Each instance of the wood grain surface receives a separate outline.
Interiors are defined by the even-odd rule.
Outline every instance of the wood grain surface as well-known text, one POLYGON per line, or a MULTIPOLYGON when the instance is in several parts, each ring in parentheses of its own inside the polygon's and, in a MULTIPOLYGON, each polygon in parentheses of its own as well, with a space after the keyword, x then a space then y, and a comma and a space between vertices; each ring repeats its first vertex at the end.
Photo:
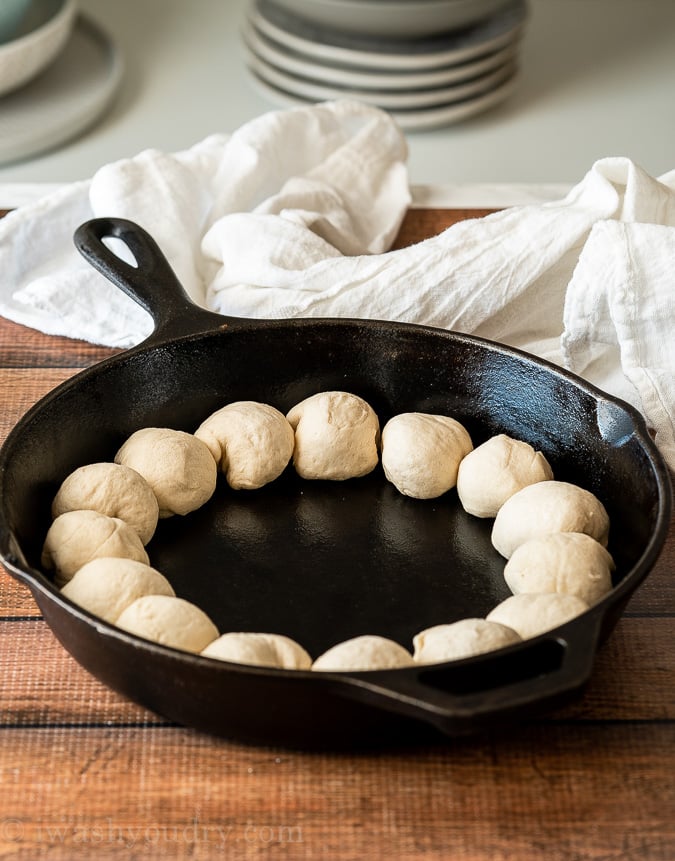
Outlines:
MULTIPOLYGON (((0 859, 206 859, 211 858, 366 859, 448 859, 504 861, 612 861, 642 859, 673 861, 675 853, 675 530, 671 529, 667 545, 653 572, 634 596, 612 636, 600 651, 587 693, 571 705, 526 724, 423 748, 388 749, 356 754, 307 753, 220 741, 173 725, 107 689, 77 665, 55 640, 26 589, 2 571, 0 580, 0 859)), ((62 338, 52 338, 0 319, 0 434, 2 438, 31 404, 65 378, 114 351, 62 338)), ((410 210, 396 244, 399 248, 433 235, 461 218, 484 216, 485 211, 410 210)))

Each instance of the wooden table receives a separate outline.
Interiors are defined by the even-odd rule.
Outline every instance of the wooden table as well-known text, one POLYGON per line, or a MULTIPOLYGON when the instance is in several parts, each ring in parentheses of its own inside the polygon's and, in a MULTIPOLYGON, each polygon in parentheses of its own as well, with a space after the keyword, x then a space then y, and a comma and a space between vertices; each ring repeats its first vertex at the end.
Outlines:
MULTIPOLYGON (((571 706, 521 726, 422 749, 352 755, 251 747, 214 739, 177 727, 112 693, 75 664, 42 621, 28 591, 2 572, 0 579, 0 859, 123 859, 268 857, 302 859, 490 859, 494 861, 675 859, 675 530, 671 529, 668 545, 654 571, 633 598, 612 637, 601 650, 586 696, 571 706)), ((42 334, 0 320, 0 432, 3 436, 35 400, 80 369, 112 351, 42 334)), ((421 210, 409 212, 397 243, 403 245, 437 232, 459 218, 481 213, 421 210)))

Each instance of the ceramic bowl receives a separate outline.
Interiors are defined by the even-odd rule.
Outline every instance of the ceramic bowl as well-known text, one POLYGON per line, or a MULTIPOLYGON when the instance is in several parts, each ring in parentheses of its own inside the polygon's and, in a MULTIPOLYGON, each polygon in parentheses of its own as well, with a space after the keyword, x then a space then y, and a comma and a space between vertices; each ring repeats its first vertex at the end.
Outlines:
POLYGON ((29 5, 13 38, 0 46, 0 96, 15 90, 32 79, 50 64, 58 55, 66 43, 74 22, 76 11, 76 0, 40 0, 29 5))

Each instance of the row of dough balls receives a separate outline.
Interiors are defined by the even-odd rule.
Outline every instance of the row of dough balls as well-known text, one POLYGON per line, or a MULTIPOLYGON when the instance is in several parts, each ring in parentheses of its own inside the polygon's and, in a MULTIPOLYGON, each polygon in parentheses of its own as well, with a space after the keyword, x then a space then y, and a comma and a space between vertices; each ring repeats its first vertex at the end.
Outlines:
POLYGON ((453 642, 453 654, 457 656, 478 645, 483 649, 495 648, 520 639, 514 631, 499 624, 476 620, 465 620, 452 626, 439 626, 415 637, 415 657, 397 643, 387 638, 369 635, 356 637, 331 648, 313 662, 308 652, 291 638, 278 634, 247 632, 230 632, 220 635, 218 629, 205 612, 192 603, 177 596, 168 580, 156 569, 135 560, 103 557, 95 559, 81 567, 62 589, 62 594, 93 614, 126 631, 167 646, 217 659, 252 665, 292 669, 336 670, 344 669, 361 670, 404 667, 429 657, 429 638, 433 638, 438 651, 438 633, 443 629, 446 642, 453 642))
MULTIPOLYGON (((151 569, 144 545, 151 539, 159 517, 188 513, 206 502, 214 491, 219 467, 232 487, 254 489, 279 476, 291 457, 301 477, 341 480, 369 473, 378 464, 379 422, 372 408, 362 399, 345 392, 323 392, 296 405, 286 417, 272 407, 254 402, 234 402, 211 415, 193 435, 168 429, 147 428, 134 433, 116 455, 114 464, 94 464, 79 468, 62 484, 51 508, 54 519, 43 548, 43 565, 56 569, 56 580, 69 598, 114 623, 162 643, 174 613, 202 614, 202 624, 182 622, 189 642, 193 626, 211 639, 215 629, 204 613, 176 596, 163 576, 151 569), (136 586, 116 589, 111 558, 128 559, 142 569, 136 586), (169 615, 167 624, 153 622, 157 602, 169 615), (105 600, 90 599, 102 583, 105 600), (91 562, 103 557, 104 574, 91 562), (108 595, 106 577, 113 591, 108 595), (92 578, 101 580, 95 589, 92 578)), ((314 663, 317 669, 372 669, 400 659, 426 662, 478 654, 551 629, 585 610, 611 588, 612 559, 605 549, 610 521, 602 505, 589 491, 555 479, 545 457, 527 444, 500 433, 475 449, 466 428, 450 417, 409 412, 393 417, 380 435, 384 473, 404 495, 433 499, 455 486, 464 509, 478 517, 496 517, 491 538, 496 549, 509 560, 503 573, 514 595, 491 612, 485 620, 467 619, 421 632, 414 640, 414 656, 394 642, 366 635, 336 646, 314 663)), ((258 645, 280 635, 234 633, 223 635, 228 660, 253 637, 258 645)), ((304 649, 294 644, 295 664, 287 656, 270 665, 305 667, 309 659, 304 649)), ((202 652, 179 639, 175 647, 202 652)))
POLYGON ((400 668, 466 658, 514 644, 563 624, 587 608, 587 603, 572 595, 544 593, 523 593, 514 595, 497 606, 485 619, 470 618, 425 629, 413 637, 413 653, 391 639, 374 635, 358 636, 335 645, 314 660, 300 644, 285 635, 253 632, 229 632, 221 635, 209 616, 193 603, 176 596, 171 584, 160 572, 141 562, 116 558, 96 558, 83 566, 62 589, 62 594, 93 614, 130 633, 170 647, 216 659, 243 664, 286 669, 326 671, 353 671, 400 668))
POLYGON ((611 587, 612 557, 597 541, 582 533, 556 533, 527 541, 513 555, 505 567, 505 579, 515 594, 498 605, 485 619, 467 619, 426 629, 415 636, 413 654, 392 640, 376 636, 360 636, 334 646, 314 661, 299 644, 279 634, 232 632, 219 636, 217 629, 205 613, 191 603, 177 597, 167 579, 144 563, 122 558, 98 558, 84 565, 62 589, 63 594, 90 612, 130 632, 165 645, 229 661, 290 669, 341 670, 374 670, 442 662, 485 653, 537 635, 558 626, 580 614, 611 587), (540 593, 519 591, 523 584, 529 589, 534 585, 528 574, 535 576, 534 588, 544 587, 540 593), (582 598, 579 594, 579 571, 586 571, 582 598))
MULTIPOLYGON (((53 501, 52 515, 55 519, 68 512, 90 510, 124 521, 136 532, 142 545, 148 544, 160 518, 189 513, 202 506, 214 493, 219 468, 233 489, 258 489, 282 474, 291 458, 300 477, 310 479, 344 480, 365 475, 376 467, 381 447, 383 472, 402 494, 421 499, 436 498, 456 486, 459 499, 467 513, 484 518, 495 517, 506 501, 528 485, 553 480, 553 472, 544 455, 525 442, 500 433, 474 449, 470 435, 459 422, 448 416, 406 412, 389 419, 380 435, 378 416, 366 401, 351 393, 334 391, 314 394, 283 414, 270 405, 249 401, 232 402, 211 415, 191 434, 167 428, 144 428, 132 434, 115 456, 113 464, 99 463, 81 467, 66 479, 53 501)), ((508 557, 521 509, 502 514, 492 539, 500 553, 508 557)), ((588 492, 568 484, 555 490, 558 496, 566 495, 564 506, 569 515, 564 529, 571 532, 580 509, 587 506, 588 492)), ((523 509, 539 503, 520 497, 523 509)), ((45 564, 53 562, 48 552, 45 564)))

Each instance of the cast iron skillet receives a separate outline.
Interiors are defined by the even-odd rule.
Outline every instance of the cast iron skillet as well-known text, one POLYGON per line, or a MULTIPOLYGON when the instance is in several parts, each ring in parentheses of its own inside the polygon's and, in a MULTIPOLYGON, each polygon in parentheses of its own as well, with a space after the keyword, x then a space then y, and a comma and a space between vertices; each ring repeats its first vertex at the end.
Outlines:
MULTIPOLYGON (((251 320, 220 316, 197 308, 187 298, 154 241, 137 225, 120 219, 97 219, 79 227, 74 239, 83 256, 153 315, 156 330, 143 344, 85 370, 47 395, 17 424, 0 452, 0 554, 10 572, 27 585, 56 636, 82 665, 108 685, 173 721, 223 736, 260 743, 334 747, 466 733, 516 717, 526 717, 578 694, 590 675, 597 646, 609 634, 629 597, 655 563, 669 525, 670 489, 667 471, 640 418, 632 408, 543 361, 494 343, 443 330, 388 322, 341 319, 251 320), (132 431, 145 426, 166 426, 191 431, 210 413, 231 400, 248 399, 270 403, 285 411, 309 394, 337 388, 366 397, 384 423, 393 414, 414 410, 450 414, 466 424, 476 445, 498 431, 529 441, 548 456, 557 477, 593 490, 607 506, 611 520, 610 549, 618 565, 613 592, 584 615, 549 634, 490 655, 428 667, 354 673, 316 673, 267 669, 219 662, 160 646, 115 629, 66 601, 39 567, 41 545, 49 524, 49 505, 60 482, 79 465, 110 459, 132 431), (133 253, 138 267, 122 262, 101 240, 118 236, 133 253)), ((221 482, 211 502, 191 515, 163 520, 148 547, 152 564, 168 576, 178 594, 202 607, 222 630, 276 631, 293 637, 315 656, 339 640, 364 633, 386 635, 409 647, 417 630, 469 616, 483 616, 509 593, 502 576, 504 561, 489 544, 490 523, 464 514, 453 490, 437 500, 417 501, 398 494, 379 469, 366 478, 344 482, 303 481, 289 468, 277 481, 256 492, 233 491, 221 482)))

